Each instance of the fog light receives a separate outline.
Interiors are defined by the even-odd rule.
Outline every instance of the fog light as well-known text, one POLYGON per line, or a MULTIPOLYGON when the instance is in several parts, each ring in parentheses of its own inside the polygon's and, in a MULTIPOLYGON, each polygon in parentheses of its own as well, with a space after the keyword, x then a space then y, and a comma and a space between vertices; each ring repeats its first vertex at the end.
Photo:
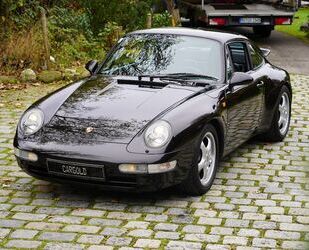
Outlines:
POLYGON ((119 166, 119 170, 124 173, 147 173, 147 165, 145 164, 122 164, 120 165, 119 166))
POLYGON ((34 153, 27 151, 21 150, 17 148, 14 148, 14 154, 18 157, 29 161, 36 162, 38 160, 38 156, 34 153))
POLYGON ((123 164, 119 165, 119 171, 124 173, 139 174, 147 174, 147 173, 151 174, 167 172, 172 170, 176 167, 177 163, 177 161, 173 161, 171 162, 156 164, 148 164, 150 165, 144 164, 123 164))
POLYGON ((160 173, 167 172, 172 170, 176 167, 177 161, 173 161, 171 162, 164 163, 158 164, 152 164, 148 165, 148 173, 160 173))

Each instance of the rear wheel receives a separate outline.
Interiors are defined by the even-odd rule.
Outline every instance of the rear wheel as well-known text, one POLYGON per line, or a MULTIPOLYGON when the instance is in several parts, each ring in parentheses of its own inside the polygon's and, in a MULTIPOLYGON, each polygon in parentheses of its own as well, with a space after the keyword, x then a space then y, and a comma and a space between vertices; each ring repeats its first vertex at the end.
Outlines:
POLYGON ((286 136, 288 132, 290 123, 291 111, 291 95, 289 89, 285 86, 283 86, 280 92, 280 96, 279 103, 277 104, 275 113, 272 122, 270 130, 265 134, 262 136, 264 140, 269 141, 275 142, 279 142, 283 140, 286 136))
POLYGON ((258 36, 263 37, 265 38, 270 37, 271 33, 273 29, 273 27, 271 26, 254 26, 253 29, 254 34, 258 36))
POLYGON ((218 166, 219 158, 219 153, 218 136, 216 130, 212 125, 209 124, 204 127, 203 136, 199 140, 197 144, 193 161, 193 166, 187 178, 182 185, 183 189, 190 195, 201 195, 207 192, 211 187, 215 178, 218 166))

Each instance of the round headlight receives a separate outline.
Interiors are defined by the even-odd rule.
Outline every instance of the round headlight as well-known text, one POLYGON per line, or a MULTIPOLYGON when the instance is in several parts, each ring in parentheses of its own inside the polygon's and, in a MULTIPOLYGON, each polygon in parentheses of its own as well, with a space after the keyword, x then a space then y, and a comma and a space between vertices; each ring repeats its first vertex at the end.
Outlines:
POLYGON ((146 129, 144 137, 146 145, 152 148, 158 148, 164 146, 170 139, 172 135, 171 127, 169 123, 165 121, 160 120, 155 122, 146 129))
POLYGON ((25 135, 29 135, 33 134, 39 130, 42 127, 44 119, 44 115, 42 111, 38 109, 32 109, 24 114, 21 121, 21 128, 23 132, 25 135))

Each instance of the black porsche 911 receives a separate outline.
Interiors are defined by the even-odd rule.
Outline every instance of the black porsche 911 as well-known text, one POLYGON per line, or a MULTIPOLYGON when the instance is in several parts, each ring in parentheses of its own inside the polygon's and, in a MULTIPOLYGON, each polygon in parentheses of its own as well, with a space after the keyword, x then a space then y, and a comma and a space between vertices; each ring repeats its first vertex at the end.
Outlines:
POLYGON ((215 178, 220 159, 254 136, 259 134, 267 141, 282 141, 288 132, 290 120, 292 94, 289 73, 271 64, 266 58, 269 53, 268 49, 260 49, 244 36, 229 33, 181 28, 163 28, 138 31, 128 34, 117 43, 102 63, 91 61, 85 66, 92 75, 62 88, 34 103, 23 115, 19 122, 14 142, 15 154, 20 167, 29 174, 40 179, 71 184, 81 183, 99 186, 108 189, 140 191, 152 191, 177 185, 191 195, 200 195, 209 190, 215 178))

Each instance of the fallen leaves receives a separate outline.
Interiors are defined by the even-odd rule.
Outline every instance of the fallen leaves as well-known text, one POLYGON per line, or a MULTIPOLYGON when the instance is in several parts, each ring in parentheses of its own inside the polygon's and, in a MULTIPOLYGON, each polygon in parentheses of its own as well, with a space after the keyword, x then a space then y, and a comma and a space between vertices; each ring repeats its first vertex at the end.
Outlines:
POLYGON ((0 83, 0 91, 3 90, 19 90, 27 88, 27 84, 15 84, 7 83, 3 84, 5 83, 0 83))
POLYGON ((30 85, 35 86, 41 86, 43 84, 39 83, 33 83, 30 85))
POLYGON ((3 90, 22 90, 28 88, 28 87, 33 86, 37 87, 43 85, 40 83, 17 83, 19 84, 15 83, 0 83, 0 91, 3 90))
POLYGON ((2 188, 7 188, 11 186, 11 183, 14 181, 11 179, 7 179, 5 178, 1 180, 2 184, 2 186, 1 184, 2 188))

